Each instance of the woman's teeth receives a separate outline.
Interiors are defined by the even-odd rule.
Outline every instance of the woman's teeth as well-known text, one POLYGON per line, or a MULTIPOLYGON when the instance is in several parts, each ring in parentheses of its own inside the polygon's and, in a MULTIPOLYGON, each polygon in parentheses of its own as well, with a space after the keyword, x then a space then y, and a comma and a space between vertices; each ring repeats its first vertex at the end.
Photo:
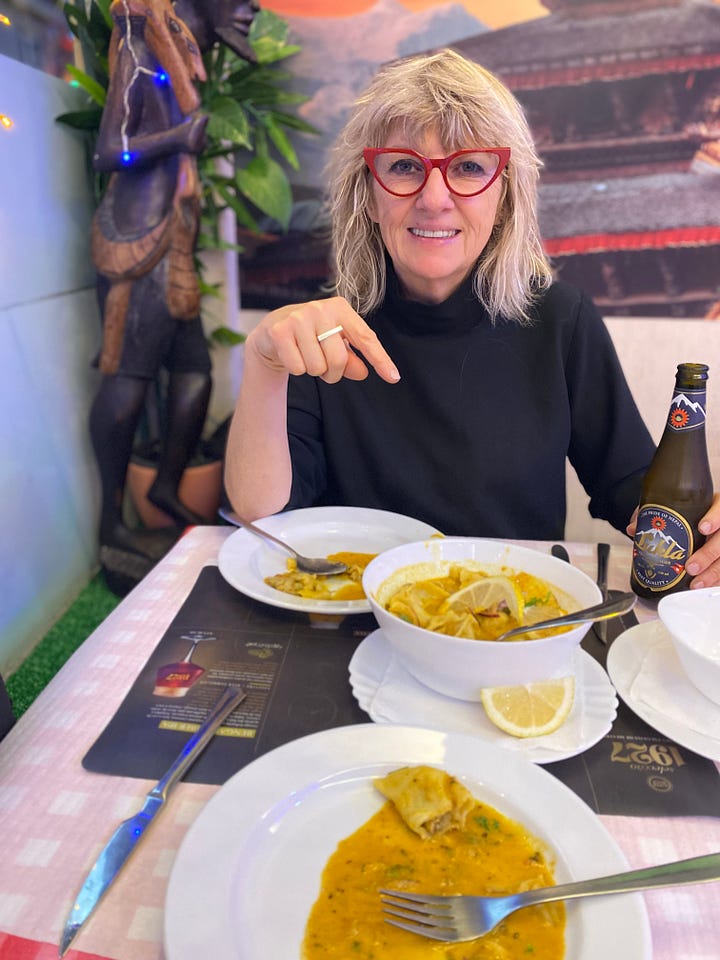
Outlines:
POLYGON ((410 228, 410 232, 414 235, 419 237, 436 239, 451 238, 460 232, 457 230, 425 230, 417 228, 410 228))

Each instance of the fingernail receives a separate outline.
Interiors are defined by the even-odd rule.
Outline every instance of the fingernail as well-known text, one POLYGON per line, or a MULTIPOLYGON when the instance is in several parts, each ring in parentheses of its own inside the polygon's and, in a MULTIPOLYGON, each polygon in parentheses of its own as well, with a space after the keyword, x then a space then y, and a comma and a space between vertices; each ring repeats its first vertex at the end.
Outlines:
POLYGON ((712 532, 712 524, 708 521, 704 521, 699 524, 699 531, 704 534, 708 534, 712 532))
POLYGON ((394 365, 390 365, 387 369, 387 374, 389 379, 395 382, 400 381, 400 373, 394 365))
POLYGON ((695 562, 691 562, 686 565, 686 571, 692 576, 698 573, 700 569, 699 563, 695 562))
POLYGON ((691 589, 700 589, 705 587, 705 583, 703 581, 697 580, 693 580, 690 586, 691 589))

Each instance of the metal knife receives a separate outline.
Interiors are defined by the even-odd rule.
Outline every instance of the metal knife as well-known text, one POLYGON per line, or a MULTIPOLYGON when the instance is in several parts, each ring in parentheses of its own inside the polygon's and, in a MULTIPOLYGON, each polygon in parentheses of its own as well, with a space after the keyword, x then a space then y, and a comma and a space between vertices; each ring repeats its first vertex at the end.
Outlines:
POLYGON ((89 918, 158 813, 162 810, 169 793, 208 744, 218 727, 233 709, 247 696, 240 688, 227 687, 204 722, 190 739, 168 770, 147 795, 142 810, 120 824, 102 851, 87 877, 68 916, 59 947, 59 956, 63 957, 81 928, 89 918))
MULTIPOLYGON (((598 543, 597 548, 597 585, 601 591, 603 600, 607 600, 609 596, 607 584, 608 572, 608 566, 610 547, 609 543, 598 543)), ((606 645, 608 641, 608 625, 607 621, 600 621, 593 625, 599 640, 606 645)))

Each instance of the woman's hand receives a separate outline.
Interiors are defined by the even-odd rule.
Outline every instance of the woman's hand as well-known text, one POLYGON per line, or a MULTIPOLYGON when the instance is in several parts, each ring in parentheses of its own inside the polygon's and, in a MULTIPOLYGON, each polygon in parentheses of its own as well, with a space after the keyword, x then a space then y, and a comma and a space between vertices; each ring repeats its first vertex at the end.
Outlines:
POLYGON ((390 383, 400 380, 399 372, 374 332, 343 298, 334 298, 284 306, 267 314, 247 338, 245 350, 253 353, 264 366, 276 371, 296 375, 306 373, 320 378, 328 383, 335 383, 344 377, 353 380, 362 380, 368 376, 368 366, 352 348, 356 349, 381 378, 390 383), (319 342, 318 336, 339 326, 343 329, 319 342))
MULTIPOLYGON (((689 557, 686 566, 687 573, 693 578, 690 584, 691 589, 714 586, 720 582, 720 493, 716 493, 709 509, 700 521, 699 526, 700 533, 706 537, 705 543, 689 557)), ((636 510, 626 530, 629 536, 633 537, 635 533, 638 511, 636 510)))

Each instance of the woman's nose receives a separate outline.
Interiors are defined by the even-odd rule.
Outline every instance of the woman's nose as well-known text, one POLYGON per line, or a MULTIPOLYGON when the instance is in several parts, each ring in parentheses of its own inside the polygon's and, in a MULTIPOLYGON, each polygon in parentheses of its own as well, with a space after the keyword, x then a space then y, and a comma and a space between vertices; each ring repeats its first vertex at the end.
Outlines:
POLYGON ((423 188, 418 196, 418 202, 423 208, 430 209, 442 209, 453 205, 453 196, 446 183, 439 168, 434 168, 431 172, 423 188))

